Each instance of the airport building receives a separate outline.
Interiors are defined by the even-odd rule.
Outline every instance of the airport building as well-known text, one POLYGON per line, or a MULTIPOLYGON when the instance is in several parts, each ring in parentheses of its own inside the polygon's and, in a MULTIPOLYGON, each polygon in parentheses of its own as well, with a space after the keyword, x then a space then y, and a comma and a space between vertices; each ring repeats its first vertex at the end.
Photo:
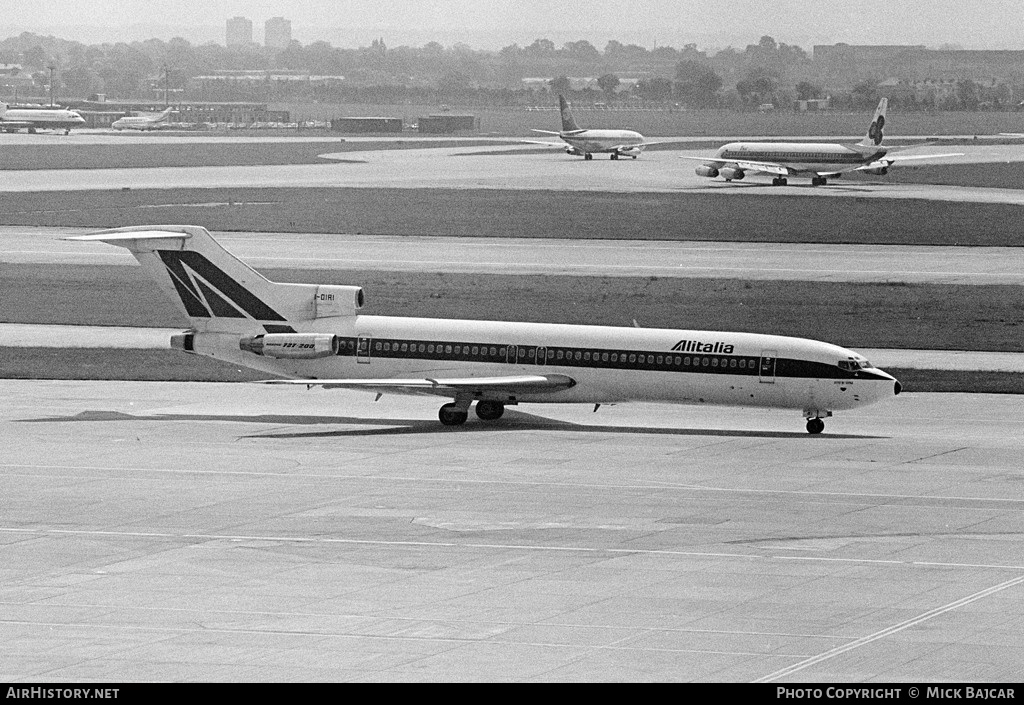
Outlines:
POLYGON ((237 16, 227 20, 226 25, 226 46, 230 47, 235 46, 244 46, 253 42, 253 29, 251 20, 242 16, 237 16))
POLYGON ((266 21, 265 26, 265 36, 264 43, 266 47, 280 49, 287 48, 291 42, 291 21, 282 17, 275 17, 266 21))

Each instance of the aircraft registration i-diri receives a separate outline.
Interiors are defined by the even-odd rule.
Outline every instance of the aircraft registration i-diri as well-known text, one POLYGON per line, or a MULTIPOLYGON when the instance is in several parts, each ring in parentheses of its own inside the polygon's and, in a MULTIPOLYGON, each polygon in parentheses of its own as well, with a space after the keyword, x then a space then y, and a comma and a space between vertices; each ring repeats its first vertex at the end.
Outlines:
POLYGON ((820 433, 833 411, 857 408, 900 394, 900 383, 855 352, 831 344, 798 338, 748 333, 395 317, 362 314, 363 290, 358 286, 274 283, 223 249, 203 227, 181 225, 120 228, 67 239, 104 242, 126 248, 190 320, 191 328, 171 339, 171 348, 216 358, 278 376, 271 383, 446 397, 454 400, 441 406, 438 419, 449 427, 465 423, 472 404, 481 421, 500 419, 506 406, 524 403, 604 403, 647 401, 788 409, 803 412, 810 434, 820 433))

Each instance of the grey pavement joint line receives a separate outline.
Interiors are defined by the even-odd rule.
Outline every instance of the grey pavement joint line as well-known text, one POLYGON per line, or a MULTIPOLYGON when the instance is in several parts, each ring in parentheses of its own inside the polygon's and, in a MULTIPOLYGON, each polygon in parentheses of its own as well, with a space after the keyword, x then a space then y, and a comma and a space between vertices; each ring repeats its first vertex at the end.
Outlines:
POLYGON ((817 655, 755 680, 754 683, 768 683, 793 674, 812 666, 897 633, 1007 589, 1024 583, 1024 576, 1019 576, 942 606, 936 608, 910 619, 817 655))

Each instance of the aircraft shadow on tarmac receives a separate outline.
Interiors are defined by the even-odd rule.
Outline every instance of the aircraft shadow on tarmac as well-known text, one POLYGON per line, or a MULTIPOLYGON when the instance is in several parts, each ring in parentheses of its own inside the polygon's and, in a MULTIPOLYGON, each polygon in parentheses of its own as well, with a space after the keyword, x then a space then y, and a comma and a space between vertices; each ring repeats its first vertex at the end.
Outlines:
POLYGON ((19 420, 23 423, 169 421, 224 422, 263 424, 287 426, 339 425, 357 427, 319 431, 287 432, 279 429, 273 432, 245 435, 240 438, 309 438, 354 437, 421 434, 533 431, 548 431, 683 436, 716 436, 746 438, 799 438, 819 440, 840 439, 874 439, 883 437, 860 434, 842 434, 828 433, 811 437, 804 431, 752 431, 748 430, 647 427, 581 424, 553 419, 509 409, 499 421, 482 422, 472 418, 463 426, 444 427, 435 419, 406 419, 272 414, 256 415, 175 414, 137 415, 114 411, 85 411, 69 416, 19 420))
POLYGON ((722 189, 760 189, 769 190, 790 189, 808 190, 813 189, 824 189, 824 192, 841 192, 872 193, 876 191, 875 187, 883 186, 887 184, 869 182, 856 184, 848 183, 844 184, 830 183, 825 186, 813 186, 809 183, 797 183, 782 187, 773 185, 767 182, 746 182, 742 183, 733 182, 729 183, 718 183, 701 185, 694 187, 685 187, 679 190, 698 191, 708 191, 722 189))

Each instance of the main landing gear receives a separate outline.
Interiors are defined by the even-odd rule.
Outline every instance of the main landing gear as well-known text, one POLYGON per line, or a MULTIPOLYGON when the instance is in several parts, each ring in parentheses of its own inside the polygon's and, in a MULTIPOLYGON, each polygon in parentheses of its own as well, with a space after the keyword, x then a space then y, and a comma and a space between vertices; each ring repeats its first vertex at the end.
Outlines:
POLYGON ((613 160, 617 160, 620 158, 619 157, 618 153, 614 152, 612 152, 610 158, 613 160))
POLYGON ((788 180, 784 177, 777 177, 772 179, 772 186, 784 186, 788 184, 788 180))
POLYGON ((808 432, 813 435, 820 434, 824 429, 824 421, 820 418, 812 418, 807 420, 806 428, 808 432))
POLYGON ((826 177, 820 176, 816 176, 811 178, 811 186, 823 186, 827 184, 827 180, 826 177))
MULTIPOLYGON (((452 402, 444 405, 440 408, 438 416, 441 423, 447 426, 456 426, 464 424, 468 418, 469 403, 452 402)), ((499 419, 504 414, 505 406, 502 402, 484 399, 476 403, 476 414, 482 421, 491 421, 499 419)))
POLYGON ((585 153, 584 155, 584 159, 587 160, 591 160, 593 159, 593 155, 590 153, 585 153))

